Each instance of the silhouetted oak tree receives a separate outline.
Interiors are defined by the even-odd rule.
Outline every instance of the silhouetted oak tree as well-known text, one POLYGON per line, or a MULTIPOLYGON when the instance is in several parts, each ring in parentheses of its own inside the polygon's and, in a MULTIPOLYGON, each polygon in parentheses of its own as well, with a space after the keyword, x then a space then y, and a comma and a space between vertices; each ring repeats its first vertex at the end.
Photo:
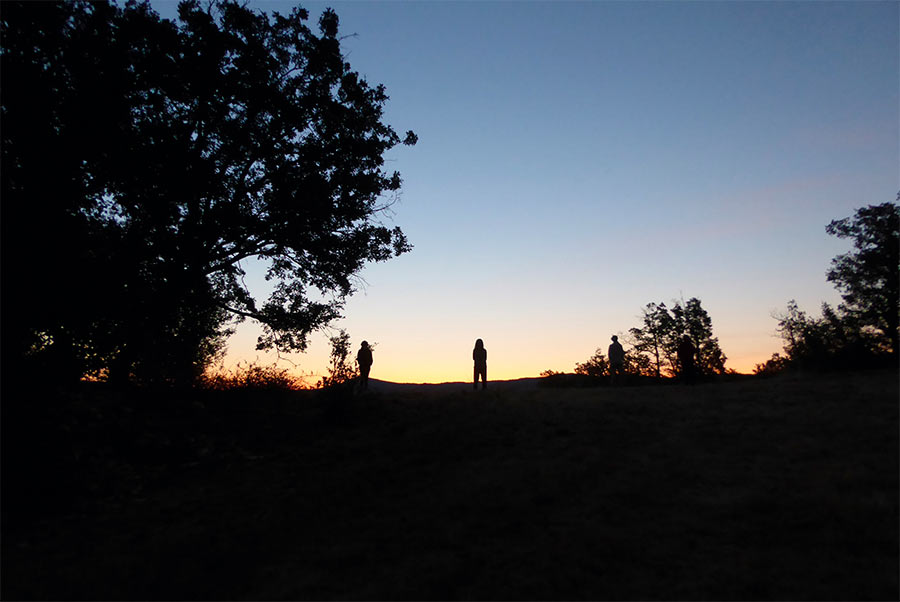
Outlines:
POLYGON ((162 19, 144 3, 128 3, 123 9, 105 2, 4 3, 2 14, 2 151, 4 319, 4 357, 41 356, 60 360, 74 375, 105 370, 123 375, 182 380, 193 378, 222 346, 230 318, 255 318, 265 327, 257 347, 292 351, 305 349, 308 334, 338 317, 355 277, 366 262, 387 260, 412 248, 401 231, 378 220, 402 186, 399 173, 384 171, 384 154, 399 144, 416 144, 412 131, 403 138, 381 120, 387 96, 383 86, 371 86, 349 67, 341 53, 337 14, 328 9, 321 15, 316 32, 307 25, 308 12, 297 7, 288 15, 268 15, 226 0, 206 4, 181 2, 178 23, 162 19), (266 301, 259 303, 243 284, 243 260, 262 259, 275 289, 266 301))

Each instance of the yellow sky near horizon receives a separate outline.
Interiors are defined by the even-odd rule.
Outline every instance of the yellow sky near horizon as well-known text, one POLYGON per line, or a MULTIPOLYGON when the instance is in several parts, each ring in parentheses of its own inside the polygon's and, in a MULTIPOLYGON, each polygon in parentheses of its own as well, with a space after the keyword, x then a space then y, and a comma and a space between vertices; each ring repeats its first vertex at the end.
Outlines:
MULTIPOLYGON (((400 383, 469 382, 472 378, 473 363, 471 357, 475 339, 482 338, 488 351, 488 380, 509 380, 539 376, 542 371, 573 372, 576 363, 586 361, 598 347, 606 354, 611 335, 617 333, 622 339, 625 329, 594 336, 587 332, 579 332, 581 325, 575 324, 530 335, 504 333, 500 328, 485 329, 479 334, 439 327, 429 333, 424 331, 391 332, 387 329, 359 329, 368 332, 365 340, 374 345, 371 378, 400 383)), ((305 376, 308 384, 315 384, 327 371, 330 347, 325 333, 314 334, 307 353, 283 355, 280 361, 277 354, 247 350, 252 349, 257 330, 253 325, 243 325, 232 341, 234 352, 229 353, 225 363, 225 368, 233 368, 238 362, 275 365, 299 376, 305 376)), ((756 364, 764 362, 774 353, 782 350, 781 342, 774 333, 775 319, 766 316, 771 332, 755 337, 743 329, 723 329, 723 334, 719 334, 720 345, 727 357, 726 368, 745 374, 751 374, 756 364)), ((353 358, 363 338, 357 335, 356 329, 344 324, 351 336, 353 358)))

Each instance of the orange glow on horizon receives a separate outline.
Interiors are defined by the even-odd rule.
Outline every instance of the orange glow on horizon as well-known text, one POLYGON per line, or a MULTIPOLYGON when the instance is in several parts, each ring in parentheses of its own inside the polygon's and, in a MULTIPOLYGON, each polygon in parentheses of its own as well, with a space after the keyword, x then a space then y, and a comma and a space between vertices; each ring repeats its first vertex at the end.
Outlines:
MULTIPOLYGON (((462 362, 441 368, 430 367, 426 365, 404 366, 381 357, 373 366, 370 379, 405 384, 418 384, 471 383, 473 378, 473 366, 462 362)), ((518 366, 496 362, 502 365, 494 366, 488 361, 488 381, 505 381, 539 377, 546 370, 564 373, 574 373, 574 365, 560 366, 547 365, 541 368, 530 366, 518 366)), ((746 356, 727 361, 726 368, 741 374, 752 374, 757 364, 763 363, 772 357, 770 353, 763 356, 746 356)), ((288 369, 288 372, 300 378, 306 385, 315 386, 327 370, 312 372, 301 367, 288 369)))
MULTIPOLYGON (((403 384, 439 384, 460 382, 465 383, 471 383, 473 379, 472 368, 466 372, 462 369, 453 371, 404 373, 399 371, 386 371, 379 373, 373 368, 369 378, 403 384)), ((488 369, 488 381, 506 381, 540 377, 540 373, 550 368, 530 372, 525 370, 507 369, 500 372, 491 369, 490 363, 488 369)), ((747 361, 739 365, 726 364, 727 369, 735 371, 740 374, 752 374, 756 365, 767 361, 772 356, 770 355, 755 361, 747 361)), ((565 369, 553 370, 557 372, 574 373, 574 366, 565 369)))
MULTIPOLYGON (((617 331, 601 325, 590 327, 577 323, 568 328, 551 328, 538 331, 528 326, 499 325, 493 328, 471 328, 466 324, 425 321, 429 328, 411 328, 405 319, 381 319, 377 324, 346 324, 346 330, 351 333, 351 351, 349 359, 352 366, 361 341, 365 338, 373 347, 373 363, 370 378, 389 382, 419 384, 435 384, 453 382, 471 382, 473 378, 472 350, 476 338, 483 338, 488 354, 488 381, 496 381, 538 377, 547 370, 564 373, 574 373, 575 365, 590 358, 598 347, 605 355, 610 335, 617 331)), ((226 370, 239 364, 275 365, 313 385, 328 374, 331 347, 325 332, 314 335, 306 352, 279 357, 276 353, 249 351, 255 344, 257 331, 251 327, 238 332, 229 342, 230 350, 222 367, 226 370)), ((782 351, 781 341, 763 328, 767 325, 764 321, 760 327, 743 329, 723 327, 719 340, 727 359, 725 368, 743 374, 752 374, 755 366, 770 359, 773 353, 782 351)))

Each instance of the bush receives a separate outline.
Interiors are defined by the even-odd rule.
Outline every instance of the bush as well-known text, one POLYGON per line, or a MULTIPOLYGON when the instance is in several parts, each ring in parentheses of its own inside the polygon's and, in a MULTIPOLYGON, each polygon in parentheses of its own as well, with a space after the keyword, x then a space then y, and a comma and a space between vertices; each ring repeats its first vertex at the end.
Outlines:
POLYGON ((205 373, 201 378, 201 388, 218 391, 248 390, 257 391, 295 391, 308 388, 300 377, 291 374, 285 369, 280 369, 274 366, 262 366, 255 363, 245 364, 240 363, 231 371, 219 370, 215 372, 205 373))
POLYGON ((760 376, 773 376, 782 372, 788 364, 788 359, 777 353, 774 353, 771 358, 764 363, 755 364, 754 374, 760 376))
POLYGON ((586 376, 599 378, 608 375, 609 371, 609 362, 599 347, 595 352, 593 356, 583 363, 577 363, 574 370, 576 374, 586 376))

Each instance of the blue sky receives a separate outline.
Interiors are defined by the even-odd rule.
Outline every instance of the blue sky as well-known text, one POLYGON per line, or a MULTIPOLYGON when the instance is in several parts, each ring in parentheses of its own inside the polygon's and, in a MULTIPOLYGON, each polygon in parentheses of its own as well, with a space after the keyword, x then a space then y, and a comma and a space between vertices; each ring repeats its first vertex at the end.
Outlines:
MULTIPOLYGON (((616 334, 636 325, 644 304, 698 296, 710 314, 729 366, 745 372, 780 348, 772 315, 794 297, 808 312, 840 299, 824 276, 831 258, 850 245, 825 235, 828 221, 848 216, 860 206, 894 200, 900 187, 898 2, 336 2, 304 4, 314 18, 329 5, 340 18, 347 59, 371 84, 384 83, 390 96, 385 119, 398 131, 415 130, 420 144, 390 151, 387 168, 400 170, 405 186, 389 220, 401 226, 416 247, 409 255, 364 270, 365 287, 347 303, 347 318, 335 325, 349 330, 355 348, 362 339, 377 342, 372 377, 418 383, 471 378, 471 347, 481 337, 489 351, 489 378, 533 377, 545 369, 570 371, 616 334)), ((248 324, 232 339, 228 362, 275 359, 253 350, 254 329, 248 324)), ((329 348, 324 337, 316 337, 308 354, 289 357, 304 372, 323 373, 329 348)), ((250 2, 256 9, 289 12, 293 2, 250 2)), ((175 2, 152 2, 163 16, 174 15, 175 2)), ((250 281, 263 293, 263 281, 252 272, 250 281)))

